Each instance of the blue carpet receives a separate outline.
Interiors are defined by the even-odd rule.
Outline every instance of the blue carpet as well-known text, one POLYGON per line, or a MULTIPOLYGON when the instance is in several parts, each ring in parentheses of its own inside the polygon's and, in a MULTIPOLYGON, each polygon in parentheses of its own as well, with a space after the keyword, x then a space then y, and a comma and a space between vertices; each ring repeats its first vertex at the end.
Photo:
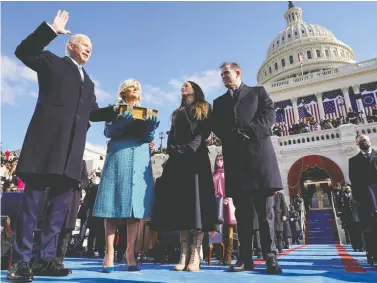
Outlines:
POLYGON ((313 210, 309 212, 308 221, 309 221, 308 228, 308 244, 336 244, 337 240, 335 237, 335 232, 333 227, 333 223, 334 219, 332 210, 313 210))
MULTIPOLYGON (((62 278, 56 278, 36 277, 33 282, 64 282, 91 283, 98 282, 107 283, 124 282, 128 283, 145 282, 151 282, 155 283, 166 282, 170 283, 207 282, 226 283, 281 282, 298 283, 302 282, 309 283, 339 283, 344 282, 373 283, 377 283, 377 270, 372 268, 367 265, 365 257, 365 253, 357 253, 353 252, 351 247, 345 246, 348 253, 354 257, 365 270, 365 273, 347 273, 338 254, 335 245, 307 245, 306 247, 294 251, 288 254, 281 256, 278 260, 282 267, 284 272, 282 275, 268 275, 264 273, 265 264, 257 265, 255 271, 238 273, 232 273, 224 272, 228 267, 215 265, 211 266, 203 265, 201 271, 196 273, 182 272, 178 272, 172 271, 172 265, 163 265, 143 264, 141 272, 124 272, 124 264, 117 264, 115 273, 108 274, 104 274, 100 272, 102 264, 102 259, 69 258, 65 261, 66 266, 73 269, 73 273, 69 276, 62 278)), ((6 271, 1 271, 1 281, 5 282, 6 271)))

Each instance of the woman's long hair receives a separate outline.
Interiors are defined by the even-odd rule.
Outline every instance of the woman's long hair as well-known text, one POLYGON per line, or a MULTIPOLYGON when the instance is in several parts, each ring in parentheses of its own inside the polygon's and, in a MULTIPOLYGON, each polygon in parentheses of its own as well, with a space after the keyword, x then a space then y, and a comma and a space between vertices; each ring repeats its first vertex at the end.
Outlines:
POLYGON ((223 157, 224 156, 220 153, 216 156, 215 160, 214 167, 214 172, 215 172, 219 169, 216 163, 217 163, 216 160, 217 161, 219 157, 223 157))
MULTIPOLYGON (((205 101, 205 96, 200 86, 192 81, 187 81, 190 83, 194 90, 194 99, 193 103, 195 108, 195 118, 199 120, 202 120, 208 117, 209 109, 209 103, 205 101)), ((182 96, 180 107, 175 110, 172 115, 172 120, 173 122, 175 118, 177 114, 177 113, 184 110, 185 102, 184 98, 182 96)))

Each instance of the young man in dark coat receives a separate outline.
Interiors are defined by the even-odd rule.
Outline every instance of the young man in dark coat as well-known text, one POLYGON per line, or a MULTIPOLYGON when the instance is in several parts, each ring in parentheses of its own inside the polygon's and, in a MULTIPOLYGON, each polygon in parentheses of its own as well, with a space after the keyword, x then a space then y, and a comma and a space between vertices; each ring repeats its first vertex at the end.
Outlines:
POLYGON ((235 205, 242 260, 239 264, 230 267, 230 271, 254 270, 252 258, 252 242, 253 228, 250 220, 253 216, 253 211, 255 207, 259 220, 259 226, 262 249, 266 262, 267 272, 271 274, 280 274, 282 270, 276 260, 276 253, 274 229, 274 192, 282 190, 283 186, 275 153, 270 137, 272 133, 271 129, 275 122, 275 112, 273 103, 263 87, 250 87, 244 84, 241 79, 242 70, 238 64, 233 62, 226 62, 221 65, 221 76, 224 84, 228 91, 223 95, 214 100, 213 109, 213 133, 221 139, 224 162, 225 179, 228 197, 232 197, 235 205))
POLYGON ((16 171, 17 176, 26 182, 23 201, 18 215, 16 233, 13 243, 13 258, 15 262, 8 271, 7 277, 8 281, 33 281, 33 275, 48 276, 65 276, 69 274, 70 270, 56 266, 54 259, 56 255, 58 236, 63 225, 64 219, 72 192, 72 188, 77 186, 81 179, 81 163, 85 147, 87 129, 90 121, 99 121, 110 120, 115 113, 112 106, 99 110, 94 90, 94 84, 82 66, 88 61, 91 55, 92 46, 89 38, 84 35, 75 35, 70 38, 66 46, 67 56, 62 58, 48 51, 42 50, 59 34, 71 34, 65 27, 69 16, 67 11, 59 11, 51 25, 44 22, 16 48, 15 54, 25 65, 38 73, 39 95, 35 110, 27 131, 16 171), (33 234, 39 207, 47 187, 49 189, 48 201, 40 241, 41 245, 37 253, 37 258, 32 267, 28 265, 32 254, 33 234))

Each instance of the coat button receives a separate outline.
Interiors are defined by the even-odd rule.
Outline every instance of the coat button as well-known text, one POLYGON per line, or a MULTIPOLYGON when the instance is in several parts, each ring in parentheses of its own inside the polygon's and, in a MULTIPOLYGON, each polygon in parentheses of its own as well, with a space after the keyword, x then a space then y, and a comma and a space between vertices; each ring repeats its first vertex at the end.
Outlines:
POLYGON ((80 116, 77 115, 76 118, 78 121, 80 118, 80 116))
POLYGON ((79 103, 80 101, 81 105, 83 102, 84 101, 80 99, 79 103))

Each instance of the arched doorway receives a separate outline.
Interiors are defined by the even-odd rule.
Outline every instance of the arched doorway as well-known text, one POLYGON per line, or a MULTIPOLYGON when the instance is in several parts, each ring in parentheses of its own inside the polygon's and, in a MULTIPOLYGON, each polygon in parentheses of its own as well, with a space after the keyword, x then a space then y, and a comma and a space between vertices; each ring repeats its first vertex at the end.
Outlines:
POLYGON ((294 195, 297 193, 304 198, 306 204, 310 203, 311 209, 327 209, 331 207, 330 198, 330 189, 337 183, 344 184, 344 176, 342 171, 336 163, 330 159, 326 157, 318 155, 309 155, 301 158, 294 163, 291 167, 288 174, 288 186, 291 200, 293 200, 294 195))

